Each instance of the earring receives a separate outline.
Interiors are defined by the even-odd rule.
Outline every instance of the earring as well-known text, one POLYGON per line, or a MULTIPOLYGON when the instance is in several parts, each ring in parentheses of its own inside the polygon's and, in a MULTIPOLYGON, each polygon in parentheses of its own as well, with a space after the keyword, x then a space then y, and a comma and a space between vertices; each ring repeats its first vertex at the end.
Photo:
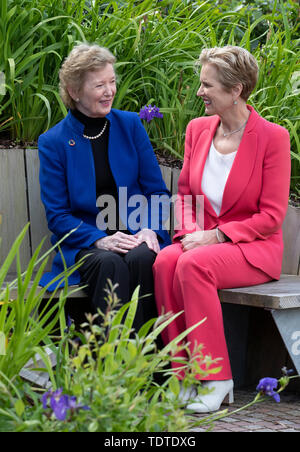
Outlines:
POLYGON ((237 100, 236 100, 232 103, 235 105, 237 105, 237 100))
POLYGON ((80 99, 78 98, 77 97, 75 101, 78 102, 79 102, 80 99))

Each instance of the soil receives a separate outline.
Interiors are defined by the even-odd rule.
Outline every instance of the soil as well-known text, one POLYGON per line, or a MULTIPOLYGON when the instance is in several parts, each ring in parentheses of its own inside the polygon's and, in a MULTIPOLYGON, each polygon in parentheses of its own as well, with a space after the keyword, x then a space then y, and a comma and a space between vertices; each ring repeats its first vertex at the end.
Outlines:
POLYGON ((0 149, 22 149, 30 147, 36 147, 38 143, 34 142, 20 142, 9 139, 2 136, 0 136, 0 149))
POLYGON ((156 150, 155 153, 158 161, 160 165, 168 166, 169 167, 174 168, 181 169, 183 164, 183 160, 176 158, 171 155, 166 151, 162 150, 156 150))
MULTIPOLYGON (((182 167, 183 161, 170 155, 167 151, 161 150, 156 150, 155 153, 158 161, 160 165, 168 166, 172 168, 176 168, 181 169, 182 167)), ((4 137, 0 137, 0 149, 22 149, 26 148, 37 147, 37 142, 18 142, 4 137)))
POLYGON ((293 207, 300 208, 300 200, 299 195, 298 197, 295 193, 291 193, 290 195, 289 204, 293 206, 293 207))

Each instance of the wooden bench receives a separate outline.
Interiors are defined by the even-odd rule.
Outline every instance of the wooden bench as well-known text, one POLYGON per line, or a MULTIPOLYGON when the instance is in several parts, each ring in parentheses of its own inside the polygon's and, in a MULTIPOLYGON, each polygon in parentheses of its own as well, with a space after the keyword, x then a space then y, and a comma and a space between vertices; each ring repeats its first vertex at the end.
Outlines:
MULTIPOLYGON (((219 293, 222 304, 225 328, 234 374, 241 385, 250 384, 258 378, 264 376, 263 372, 274 371, 272 365, 277 362, 276 373, 279 366, 288 364, 289 356, 295 369, 300 374, 300 246, 299 210, 290 206, 284 225, 285 252, 283 262, 283 274, 280 281, 249 287, 221 290, 219 293), (270 328, 269 316, 273 320, 270 328), (269 358, 275 352, 276 358, 269 358)), ((48 237, 44 250, 50 245, 44 209, 41 203, 38 177, 39 163, 37 149, 0 149, 0 212, 2 216, 2 224, 0 228, 0 236, 2 240, 0 251, 0 266, 8 253, 13 242, 26 223, 30 222, 29 234, 25 237, 20 254, 21 265, 25 268, 31 256, 43 237, 48 237)), ((177 192, 177 182, 181 170, 161 166, 164 179, 169 189, 173 194, 177 192)), ((86 294, 80 289, 72 298, 82 299, 86 294)), ((12 277, 17 268, 11 268, 12 277)), ((174 223, 172 211, 170 224, 174 223)), ((12 291, 12 297, 17 294, 12 291)))

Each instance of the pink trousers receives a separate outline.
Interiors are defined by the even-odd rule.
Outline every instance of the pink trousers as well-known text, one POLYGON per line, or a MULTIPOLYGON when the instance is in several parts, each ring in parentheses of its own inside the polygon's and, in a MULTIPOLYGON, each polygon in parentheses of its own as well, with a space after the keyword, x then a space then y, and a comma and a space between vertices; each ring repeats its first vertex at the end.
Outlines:
MULTIPOLYGON (((202 344, 201 353, 205 356, 211 355, 213 359, 220 358, 219 362, 213 365, 212 368, 221 367, 221 371, 215 374, 203 376, 201 374, 195 378, 206 380, 224 380, 232 378, 231 369, 224 332, 222 311, 217 289, 237 287, 260 284, 272 280, 269 276, 259 269, 248 263, 239 247, 229 242, 220 244, 198 247, 183 253, 180 242, 164 248, 158 255, 153 268, 155 285, 155 296, 159 314, 183 311, 162 333, 162 337, 165 344, 172 340, 188 328, 205 318, 207 319, 189 334, 185 340, 189 344, 190 354, 196 346, 202 344)), ((198 364, 204 370, 205 366, 199 356, 198 364)), ((178 379, 183 378, 185 372, 178 372, 178 379)), ((173 367, 180 368, 177 362, 173 367)))

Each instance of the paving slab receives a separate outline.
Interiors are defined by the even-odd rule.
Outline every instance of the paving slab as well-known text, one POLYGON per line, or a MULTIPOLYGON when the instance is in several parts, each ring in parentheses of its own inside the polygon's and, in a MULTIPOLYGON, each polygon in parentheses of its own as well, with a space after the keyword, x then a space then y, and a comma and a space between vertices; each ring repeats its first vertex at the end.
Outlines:
MULTIPOLYGON (((277 404, 271 397, 265 401, 257 403, 237 413, 233 412, 252 401, 256 395, 256 391, 251 388, 249 389, 240 389, 235 391, 235 400, 233 404, 228 407, 222 405, 222 410, 228 408, 228 416, 223 419, 215 421, 209 432, 300 432, 300 393, 281 392, 281 401, 277 404)), ((199 423, 199 427, 192 431, 204 432, 207 431, 207 427, 205 427, 199 423)), ((194 419, 203 419, 206 415, 197 414, 194 419)))

